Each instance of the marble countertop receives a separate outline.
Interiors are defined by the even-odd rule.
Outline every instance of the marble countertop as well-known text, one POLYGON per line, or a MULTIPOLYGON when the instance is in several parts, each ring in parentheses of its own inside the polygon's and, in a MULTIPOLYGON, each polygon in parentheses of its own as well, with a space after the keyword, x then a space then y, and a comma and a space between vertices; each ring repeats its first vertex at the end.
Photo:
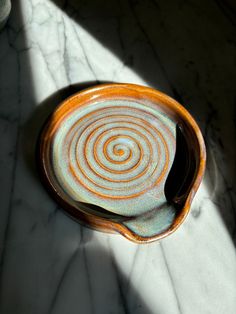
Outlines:
POLYGON ((98 1, 21 0, 14 1, 9 21, 0 34, 0 171, 1 175, 0 230, 0 314, 42 314, 46 313, 67 314, 79 313, 202 314, 234 314, 236 310, 236 214, 235 161, 236 157, 235 64, 235 21, 230 1, 190 1, 140 0, 98 1), (172 96, 184 105, 196 119, 200 126, 206 141, 208 158, 206 175, 198 192, 187 220, 175 233, 162 241, 144 245, 136 245, 118 235, 103 234, 83 227, 64 214, 47 193, 39 181, 34 160, 34 145, 40 128, 46 117, 61 100, 84 87, 106 81, 129 82, 152 86, 172 96))

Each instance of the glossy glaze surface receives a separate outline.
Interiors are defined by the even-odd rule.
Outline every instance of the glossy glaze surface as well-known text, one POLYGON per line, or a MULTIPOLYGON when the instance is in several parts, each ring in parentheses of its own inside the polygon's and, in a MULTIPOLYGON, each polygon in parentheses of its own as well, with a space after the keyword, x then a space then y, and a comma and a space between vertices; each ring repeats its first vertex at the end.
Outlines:
POLYGON ((88 105, 80 105, 78 96, 78 106, 68 113, 66 112, 52 135, 50 151, 54 173, 62 188, 72 199, 98 205, 112 212, 126 216, 131 216, 143 213, 157 205, 158 207, 163 202, 164 184, 174 158, 175 150, 175 123, 151 104, 144 104, 126 100, 116 100, 92 102, 88 105))
MULTIPOLYGON (((186 215, 194 195, 204 173, 205 161, 205 150, 204 143, 197 125, 187 111, 176 102, 165 95, 153 89, 141 86, 129 84, 109 84, 97 86, 81 92, 69 98, 57 108, 48 121, 41 135, 39 147, 39 164, 48 185, 57 197, 61 198, 66 205, 74 208, 72 215, 76 218, 80 218, 81 207, 79 203, 87 204, 86 208, 81 210, 90 212, 91 205, 99 206, 99 213, 94 212, 90 219, 96 221, 103 213, 119 215, 119 222, 114 225, 109 222, 109 214, 104 222, 108 230, 115 230, 127 236, 135 241, 150 241, 162 236, 164 232, 177 227, 186 215), (187 181, 188 170, 184 164, 178 166, 182 172, 182 179, 174 173, 172 179, 173 185, 181 187, 182 181, 186 181, 184 199, 180 205, 176 207, 174 198, 180 197, 178 189, 168 198, 170 191, 166 189, 166 181, 176 159, 176 130, 181 123, 184 132, 192 132, 185 150, 179 150, 178 158, 183 159, 185 154, 192 150, 195 151, 195 155, 187 157, 185 163, 196 161, 187 181), (187 197, 192 194, 190 200, 185 204, 187 197)), ((92 222, 87 224, 97 228, 92 222)))

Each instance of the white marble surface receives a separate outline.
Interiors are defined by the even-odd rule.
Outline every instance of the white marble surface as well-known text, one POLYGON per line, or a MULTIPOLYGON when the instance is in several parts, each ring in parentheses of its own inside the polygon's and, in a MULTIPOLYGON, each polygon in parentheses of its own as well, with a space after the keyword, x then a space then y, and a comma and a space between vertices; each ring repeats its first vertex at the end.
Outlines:
POLYGON ((14 1, 10 18, 6 27, 0 34, 0 180, 1 184, 0 221, 0 314, 86 313, 199 314, 232 314, 236 312, 236 282, 235 225, 236 218, 235 169, 235 83, 235 26, 230 1, 158 1, 154 0, 144 1, 88 1, 23 0, 14 1), (159 243, 136 245, 117 235, 107 235, 84 228, 65 215, 51 199, 39 181, 34 162, 34 143, 39 127, 48 113, 60 100, 81 88, 81 84, 88 81, 90 85, 98 81, 134 82, 157 88, 176 98, 194 115, 200 126, 207 142, 208 158, 207 173, 186 221, 175 234, 159 243))

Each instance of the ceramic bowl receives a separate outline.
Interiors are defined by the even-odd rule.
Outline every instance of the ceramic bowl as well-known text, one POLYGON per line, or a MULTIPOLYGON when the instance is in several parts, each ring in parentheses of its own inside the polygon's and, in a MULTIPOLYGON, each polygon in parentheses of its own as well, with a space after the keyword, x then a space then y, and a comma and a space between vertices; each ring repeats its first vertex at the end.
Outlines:
POLYGON ((107 232, 116 232, 135 242, 141 243, 157 240, 169 235, 179 227, 186 217, 190 209, 190 205, 203 177, 205 167, 206 155, 204 142, 199 127, 187 110, 174 100, 161 92, 147 87, 130 84, 104 84, 87 89, 72 96, 61 103, 50 117, 41 132, 37 154, 40 171, 44 184, 62 208, 74 218, 90 227, 107 232))

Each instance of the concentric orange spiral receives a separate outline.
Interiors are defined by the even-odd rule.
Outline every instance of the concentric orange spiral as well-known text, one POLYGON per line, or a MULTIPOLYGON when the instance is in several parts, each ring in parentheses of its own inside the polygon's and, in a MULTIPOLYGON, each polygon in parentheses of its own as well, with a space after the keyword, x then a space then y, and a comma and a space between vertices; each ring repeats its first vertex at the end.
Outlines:
POLYGON ((117 100, 100 102, 77 108, 72 113, 65 116, 55 134, 51 149, 55 176, 64 190, 76 200, 91 202, 117 213, 124 215, 129 215, 129 208, 132 208, 132 214, 142 212, 143 204, 151 208, 163 199, 163 187, 172 163, 175 150, 175 124, 163 113, 154 109, 151 105, 146 105, 131 101, 117 100))

